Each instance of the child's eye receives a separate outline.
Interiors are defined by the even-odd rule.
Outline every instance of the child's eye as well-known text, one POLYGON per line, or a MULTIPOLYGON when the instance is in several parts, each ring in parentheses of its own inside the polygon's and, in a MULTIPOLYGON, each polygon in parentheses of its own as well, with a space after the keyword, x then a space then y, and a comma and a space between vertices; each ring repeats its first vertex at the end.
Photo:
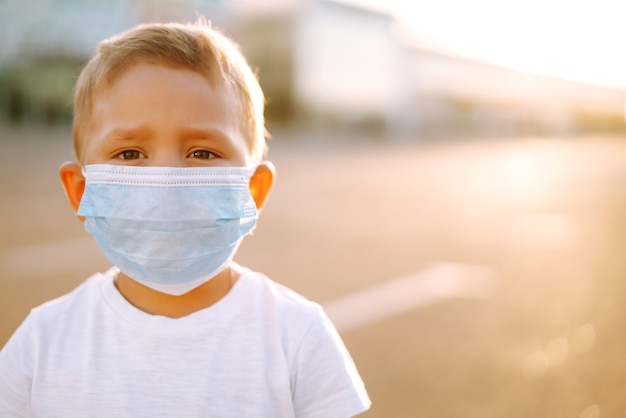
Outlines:
POLYGON ((205 150, 197 150, 192 152, 189 156, 190 158, 205 159, 209 159, 215 157, 215 156, 212 152, 205 150))
POLYGON ((124 160, 132 160, 139 159, 145 157, 140 151, 134 150, 125 150, 118 155, 118 158, 120 158, 124 160))

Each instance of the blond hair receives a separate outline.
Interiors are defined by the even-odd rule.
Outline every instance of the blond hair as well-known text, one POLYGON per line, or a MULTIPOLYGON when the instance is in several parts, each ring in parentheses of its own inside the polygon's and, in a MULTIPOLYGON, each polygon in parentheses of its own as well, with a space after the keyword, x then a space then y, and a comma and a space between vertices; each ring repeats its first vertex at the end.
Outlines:
POLYGON ((190 24, 170 23, 164 24, 156 23, 139 25, 117 36, 105 40, 100 44, 96 53, 84 67, 78 79, 75 90, 73 130, 75 154, 80 161, 85 137, 90 128, 93 106, 96 96, 112 86, 124 71, 132 66, 140 63, 155 64, 171 67, 191 70, 200 74, 214 87, 230 89, 238 99, 240 119, 239 126, 248 143, 252 160, 259 163, 266 151, 266 133, 264 125, 264 96, 256 77, 235 43, 211 27, 210 23, 200 18, 196 23, 190 24))

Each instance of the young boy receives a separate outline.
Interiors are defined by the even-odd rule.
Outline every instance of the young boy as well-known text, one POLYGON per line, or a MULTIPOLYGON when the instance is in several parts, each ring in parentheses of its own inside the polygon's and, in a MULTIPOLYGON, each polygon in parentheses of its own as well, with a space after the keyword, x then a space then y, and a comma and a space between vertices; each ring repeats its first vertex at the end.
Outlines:
POLYGON ((201 22, 194 24, 144 24, 103 42, 78 79, 75 100, 74 137, 77 163, 64 163, 60 170, 61 180, 73 209, 115 267, 91 277, 70 294, 33 309, 0 353, 0 417, 350 417, 369 409, 370 402, 360 377, 338 334, 320 307, 262 275, 230 262, 242 239, 252 229, 272 187, 275 173, 272 164, 262 161, 265 150, 262 92, 249 66, 231 41, 201 22))

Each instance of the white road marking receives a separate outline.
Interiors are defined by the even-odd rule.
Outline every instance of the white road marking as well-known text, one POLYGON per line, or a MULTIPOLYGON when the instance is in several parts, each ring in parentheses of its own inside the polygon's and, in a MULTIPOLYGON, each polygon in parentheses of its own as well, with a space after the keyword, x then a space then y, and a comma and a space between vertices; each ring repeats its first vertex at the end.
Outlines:
POLYGON ((488 298, 495 286, 495 271, 490 267, 442 262, 433 265, 427 269, 408 276, 388 281, 380 285, 354 293, 324 304, 324 309, 338 330, 342 332, 358 329, 394 316, 450 298, 488 298))
MULTIPOLYGON (((325 304, 324 309, 339 331, 350 331, 448 298, 483 298, 488 297, 495 285, 494 272, 490 267, 453 263, 436 263, 427 269, 408 276, 395 279, 374 287, 358 291, 325 304)), ((47 279, 52 274, 59 276, 86 277, 96 271, 102 271, 110 264, 102 254, 91 236, 62 241, 46 243, 0 251, 1 281, 10 280, 28 280, 47 279)))

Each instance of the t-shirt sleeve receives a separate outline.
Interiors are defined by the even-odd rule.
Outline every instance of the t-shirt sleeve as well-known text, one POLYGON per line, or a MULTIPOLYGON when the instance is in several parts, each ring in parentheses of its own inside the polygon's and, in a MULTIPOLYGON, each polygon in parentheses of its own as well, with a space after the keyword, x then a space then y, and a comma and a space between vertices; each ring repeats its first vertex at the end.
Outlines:
POLYGON ((369 409, 371 403, 362 380, 350 355, 334 326, 320 307, 318 316, 310 326, 302 341, 297 353, 293 393, 295 414, 296 418, 346 418, 355 416, 369 409))
POLYGON ((14 418, 15 417, 27 417, 31 415, 30 398, 32 379, 32 360, 33 346, 31 330, 32 314, 22 323, 2 349, 0 352, 0 417, 14 418))

